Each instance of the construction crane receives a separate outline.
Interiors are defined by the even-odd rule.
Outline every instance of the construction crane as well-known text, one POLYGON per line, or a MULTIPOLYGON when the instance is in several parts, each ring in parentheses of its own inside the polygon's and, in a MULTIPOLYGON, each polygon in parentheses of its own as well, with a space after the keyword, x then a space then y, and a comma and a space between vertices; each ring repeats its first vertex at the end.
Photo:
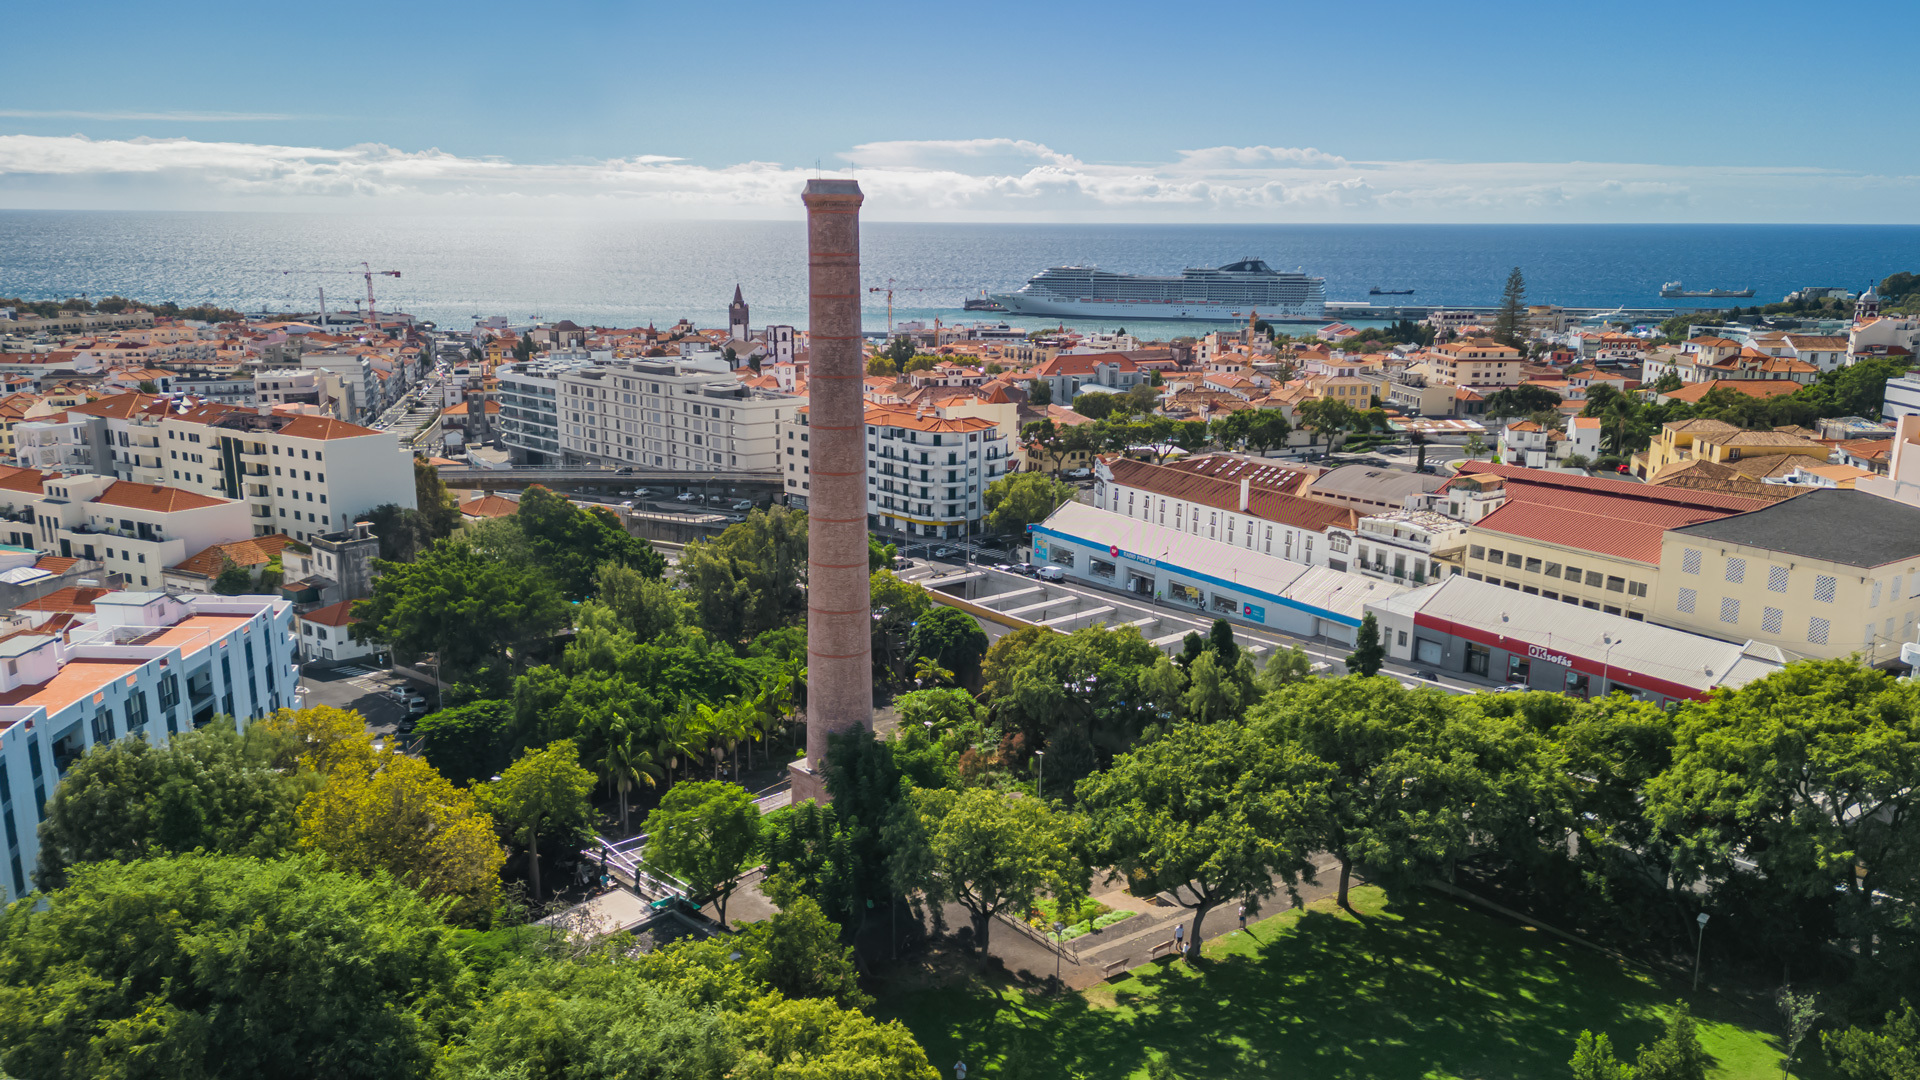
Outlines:
POLYGON ((896 286, 896 279, 888 278, 884 287, 880 286, 869 287, 869 293, 885 293, 887 306, 887 332, 890 338, 893 331, 893 295, 895 291, 906 292, 916 292, 933 291, 926 287, 912 287, 896 286))
MULTIPOLYGON (((374 325, 376 319, 375 300, 372 278, 376 276, 384 276, 398 279, 402 276, 400 270, 372 271, 369 263, 362 261, 362 271, 313 270, 280 270, 283 276, 295 274, 330 275, 350 275, 364 278, 366 290, 366 309, 365 322, 370 326, 374 325)), ((326 305, 324 288, 320 288, 320 313, 323 327, 326 319, 326 305)))

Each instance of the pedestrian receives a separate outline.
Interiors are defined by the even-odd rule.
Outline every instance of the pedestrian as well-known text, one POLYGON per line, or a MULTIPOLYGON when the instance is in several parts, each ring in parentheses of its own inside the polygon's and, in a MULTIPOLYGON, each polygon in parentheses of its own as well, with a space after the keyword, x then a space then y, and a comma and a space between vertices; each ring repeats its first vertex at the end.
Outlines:
POLYGON ((1176 924, 1174 932, 1174 939, 1177 952, 1183 951, 1184 939, 1184 924, 1176 924))
POLYGON ((1241 931, 1245 931, 1246 927, 1247 909, 1246 905, 1243 901, 1239 906, 1238 911, 1239 922, 1241 931))
POLYGON ((964 1061, 958 1061, 953 1067, 955 1080, 966 1080, 967 1067, 964 1061))

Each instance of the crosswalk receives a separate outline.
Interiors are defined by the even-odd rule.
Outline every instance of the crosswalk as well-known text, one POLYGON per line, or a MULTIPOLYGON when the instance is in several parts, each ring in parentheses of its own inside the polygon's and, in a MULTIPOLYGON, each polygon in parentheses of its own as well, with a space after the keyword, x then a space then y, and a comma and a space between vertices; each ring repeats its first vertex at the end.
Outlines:
POLYGON ((350 677, 365 676, 384 672, 385 668, 363 665, 346 665, 332 670, 350 677))

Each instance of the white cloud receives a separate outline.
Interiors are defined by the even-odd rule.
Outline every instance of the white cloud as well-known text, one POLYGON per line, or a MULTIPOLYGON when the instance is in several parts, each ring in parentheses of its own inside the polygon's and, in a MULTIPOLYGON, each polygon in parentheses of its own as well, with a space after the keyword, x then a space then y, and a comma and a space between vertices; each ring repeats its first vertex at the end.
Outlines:
MULTIPOLYGON (((1311 148, 1221 146, 1182 151, 1166 162, 1098 163, 1030 140, 999 139, 870 141, 841 154, 866 189, 871 217, 905 220, 1276 221, 1913 221, 1920 203, 1920 177, 1875 175, 1805 166, 1739 168, 1595 162, 1360 161, 1311 148)), ((780 217, 795 215, 798 191, 814 169, 756 160, 717 168, 663 155, 553 164, 532 164, 373 144, 328 148, 171 138, 119 139, 0 135, 0 204, 37 207, 216 208, 394 208, 724 217, 780 217)))

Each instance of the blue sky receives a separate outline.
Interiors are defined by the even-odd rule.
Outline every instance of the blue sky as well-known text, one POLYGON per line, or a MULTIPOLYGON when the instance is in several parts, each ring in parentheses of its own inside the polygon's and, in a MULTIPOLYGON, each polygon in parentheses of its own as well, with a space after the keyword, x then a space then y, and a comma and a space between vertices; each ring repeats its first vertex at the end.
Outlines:
POLYGON ((789 215, 793 183, 813 169, 858 169, 877 215, 926 220, 1920 221, 1920 141, 1873 127, 1904 122, 1902 87, 1920 4, 1864 3, 1825 13, 1790 4, 1134 3, 876 4, 354 3, 314 5, 98 3, 81 15, 9 21, 8 63, 0 69, 0 207, 383 209, 743 217, 789 215))

